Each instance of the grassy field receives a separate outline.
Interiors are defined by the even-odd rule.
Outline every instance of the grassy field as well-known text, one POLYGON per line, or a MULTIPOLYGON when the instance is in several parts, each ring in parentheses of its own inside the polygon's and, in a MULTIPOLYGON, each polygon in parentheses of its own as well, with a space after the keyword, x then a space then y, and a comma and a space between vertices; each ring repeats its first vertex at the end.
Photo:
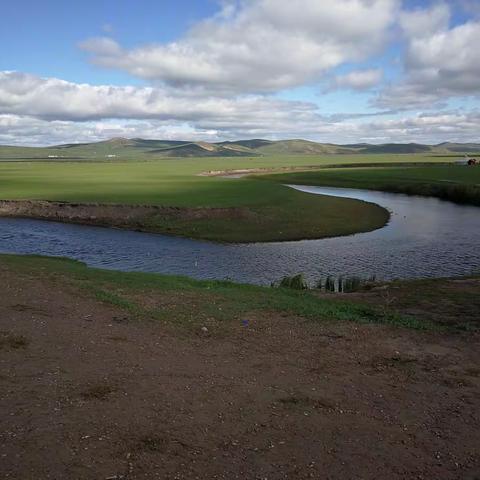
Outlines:
POLYGON ((119 161, 106 163, 66 162, 0 162, 0 200, 45 200, 66 202, 172 206, 182 208, 229 208, 242 210, 240 215, 234 214, 220 218, 151 218, 144 226, 146 230, 204 239, 231 242, 290 240, 343 235, 380 228, 388 219, 388 213, 380 207, 354 200, 311 195, 291 190, 278 183, 285 181, 314 183, 327 179, 325 184, 346 185, 351 177, 351 185, 374 188, 374 178, 379 189, 388 180, 390 185, 400 185, 404 174, 406 185, 416 175, 420 180, 435 178, 436 172, 463 172, 464 182, 470 181, 469 173, 461 167, 409 168, 330 169, 316 173, 269 176, 239 179, 199 176, 201 172, 242 169, 270 169, 311 166, 320 168, 334 165, 412 163, 427 163, 444 162, 446 158, 415 155, 327 155, 321 156, 269 157, 254 158, 168 159, 152 161, 119 161))
MULTIPOLYGON (((274 182, 260 182, 255 179, 236 180, 223 178, 198 176, 200 172, 230 168, 273 168, 304 164, 306 158, 280 159, 267 158, 254 160, 244 159, 190 159, 143 162, 89 163, 56 163, 52 162, 30 163, 0 163, 0 198, 20 200, 47 200, 73 202, 91 202, 121 204, 151 204, 186 208, 191 207, 240 207, 248 210, 246 218, 189 220, 153 220, 149 226, 152 231, 181 235, 212 240, 231 241, 260 241, 326 237, 370 230, 381 227, 389 219, 386 211, 378 207, 353 200, 314 196, 296 192, 274 182)), ((328 163, 328 158, 309 158, 309 162, 320 165, 328 163)))
POLYGON ((260 177, 267 181, 275 181, 282 183, 356 188, 377 190, 437 197, 454 202, 480 205, 480 167, 472 167, 453 165, 449 166, 408 167, 396 168, 352 168, 332 169, 317 171, 268 175, 260 177))

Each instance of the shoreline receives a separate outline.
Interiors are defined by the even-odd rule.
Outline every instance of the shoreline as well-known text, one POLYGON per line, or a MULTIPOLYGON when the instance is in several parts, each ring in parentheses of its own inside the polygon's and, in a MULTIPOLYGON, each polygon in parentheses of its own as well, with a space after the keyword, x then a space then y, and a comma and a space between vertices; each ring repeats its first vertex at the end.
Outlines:
POLYGON ((354 229, 344 232, 331 231, 323 235, 309 236, 301 233, 285 238, 278 238, 273 234, 265 234, 265 239, 251 240, 244 238, 240 235, 232 240, 221 238, 215 238, 215 234, 210 232, 208 236, 200 234, 194 235, 186 231, 185 225, 202 223, 206 225, 218 223, 224 228, 224 224, 245 222, 254 225, 261 217, 261 212, 245 207, 168 207, 153 205, 139 205, 87 203, 39 200, 0 200, 0 218, 18 218, 111 228, 188 238, 201 241, 210 241, 220 243, 272 243, 290 241, 312 240, 345 236, 373 231, 386 226, 390 222, 391 213, 383 207, 359 200, 352 200, 384 211, 384 217, 369 229, 354 229))

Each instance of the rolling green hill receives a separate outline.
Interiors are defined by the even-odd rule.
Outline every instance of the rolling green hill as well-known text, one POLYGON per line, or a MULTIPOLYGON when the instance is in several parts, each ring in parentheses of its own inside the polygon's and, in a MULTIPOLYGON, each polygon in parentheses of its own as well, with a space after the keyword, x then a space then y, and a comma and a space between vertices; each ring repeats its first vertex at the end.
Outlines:
POLYGON ((318 155, 344 153, 355 153, 352 149, 330 144, 324 144, 298 139, 293 140, 288 140, 272 142, 271 144, 262 146, 257 149, 259 151, 263 154, 268 155, 274 154, 277 155, 318 155))
POLYGON ((191 142, 169 147, 151 150, 147 153, 154 155, 168 157, 227 157, 250 156, 255 156, 259 154, 245 147, 239 146, 233 144, 224 146, 219 144, 212 144, 204 142, 191 142))
POLYGON ((162 140, 134 138, 114 138, 109 140, 91 143, 71 143, 48 147, 0 146, 0 160, 44 160, 59 161, 74 160, 105 161, 118 159, 135 159, 205 157, 246 157, 269 156, 300 156, 355 154, 405 154, 460 155, 468 153, 480 152, 480 143, 454 143, 446 142, 436 145, 425 145, 413 143, 405 144, 391 143, 376 145, 362 143, 346 145, 322 143, 299 139, 274 141, 262 139, 252 139, 214 143, 202 142, 162 140))
POLYGON ((383 154, 387 153, 404 154, 429 153, 433 153, 434 147, 431 146, 412 143, 406 144, 391 144, 373 145, 368 145, 364 147, 360 148, 361 153, 366 153, 371 154, 378 153, 383 154))

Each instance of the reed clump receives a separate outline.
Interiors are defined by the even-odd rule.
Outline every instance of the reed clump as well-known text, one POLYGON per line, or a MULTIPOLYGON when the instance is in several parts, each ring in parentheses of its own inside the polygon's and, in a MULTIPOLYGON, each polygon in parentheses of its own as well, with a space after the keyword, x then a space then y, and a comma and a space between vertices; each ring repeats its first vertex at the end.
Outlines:
POLYGON ((309 287, 305 279, 303 274, 298 274, 293 276, 287 276, 283 277, 279 284, 279 287, 284 288, 288 288, 296 290, 305 290, 309 288, 309 287))

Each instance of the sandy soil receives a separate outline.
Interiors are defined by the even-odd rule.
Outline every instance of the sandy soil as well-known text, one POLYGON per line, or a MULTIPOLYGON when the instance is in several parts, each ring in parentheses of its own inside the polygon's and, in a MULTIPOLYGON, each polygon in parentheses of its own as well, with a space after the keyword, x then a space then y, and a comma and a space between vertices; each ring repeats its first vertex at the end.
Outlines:
POLYGON ((102 304, 65 282, 21 276, 1 265, 2 291, 0 298, 0 478, 21 480, 67 479, 333 479, 476 479, 480 474, 480 335, 424 333, 373 325, 319 324, 266 312, 250 316, 248 325, 232 323, 220 337, 210 332, 186 332, 148 320, 134 320, 118 309, 102 304))

